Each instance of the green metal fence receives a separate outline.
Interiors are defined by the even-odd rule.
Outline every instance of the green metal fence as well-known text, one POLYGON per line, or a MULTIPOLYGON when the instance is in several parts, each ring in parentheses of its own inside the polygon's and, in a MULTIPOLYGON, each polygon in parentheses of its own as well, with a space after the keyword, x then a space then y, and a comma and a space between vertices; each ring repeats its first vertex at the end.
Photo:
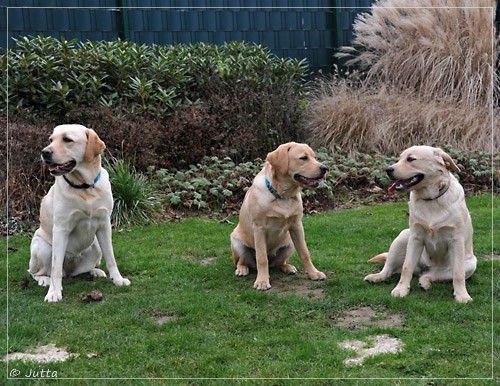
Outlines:
POLYGON ((334 54, 337 47, 348 44, 352 36, 352 24, 357 13, 368 9, 373 0, 215 0, 209 1, 189 0, 0 0, 0 29, 7 33, 0 33, 0 47, 12 46, 12 39, 21 36, 42 34, 59 38, 86 40, 108 40, 120 38, 146 44, 168 44, 204 42, 217 44, 237 40, 265 45, 278 56, 306 59, 313 70, 330 71, 334 62, 334 54))

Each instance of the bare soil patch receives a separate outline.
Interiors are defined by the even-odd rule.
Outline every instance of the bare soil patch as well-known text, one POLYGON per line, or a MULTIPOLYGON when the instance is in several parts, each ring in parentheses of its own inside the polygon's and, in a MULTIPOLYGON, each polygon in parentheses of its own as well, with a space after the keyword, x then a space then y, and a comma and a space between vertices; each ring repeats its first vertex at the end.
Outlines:
POLYGON ((271 283, 272 287, 271 291, 277 292, 279 294, 285 296, 298 296, 305 299, 313 300, 317 300, 325 298, 325 293, 322 287, 318 287, 320 282, 310 280, 307 274, 299 272, 294 275, 271 276, 271 283))
POLYGON ((350 350, 354 350, 357 354, 357 357, 353 358, 349 358, 344 361, 344 364, 348 366, 361 365, 365 358, 387 353, 397 353, 401 351, 404 345, 402 341, 384 334, 385 335, 380 335, 368 337, 369 343, 355 340, 351 341, 347 340, 339 343, 339 347, 350 350))
POLYGON ((217 258, 213 257, 208 257, 206 258, 205 258, 201 260, 201 264, 205 266, 211 265, 215 260, 217 258))
POLYGON ((496 254, 489 254, 491 255, 486 255, 479 257, 479 259, 489 261, 496 261, 500 260, 500 255, 496 254))
POLYGON ((160 325, 166 324, 166 323, 177 320, 177 317, 172 315, 163 315, 165 316, 160 316, 155 319, 155 324, 160 325))
POLYGON ((68 353, 65 349, 56 347, 54 344, 49 344, 44 346, 40 346, 30 352, 24 353, 20 353, 20 352, 8 354, 3 360, 4 362, 8 361, 19 360, 27 362, 29 361, 34 362, 42 363, 59 362, 63 362, 67 360, 72 357, 78 356, 78 354, 68 353))
POLYGON ((381 308, 375 308, 368 306, 365 306, 349 310, 339 315, 333 315, 329 317, 335 321, 334 326, 354 330, 365 329, 372 327, 401 327, 404 321, 404 316, 400 314, 392 314, 381 308))

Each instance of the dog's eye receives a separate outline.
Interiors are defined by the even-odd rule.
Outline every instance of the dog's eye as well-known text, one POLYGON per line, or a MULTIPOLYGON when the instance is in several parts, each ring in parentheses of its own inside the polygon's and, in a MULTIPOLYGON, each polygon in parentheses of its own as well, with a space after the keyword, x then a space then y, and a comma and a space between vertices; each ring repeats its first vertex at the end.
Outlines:
POLYGON ((69 143, 73 142, 73 140, 71 138, 65 137, 63 139, 64 142, 69 143))
POLYGON ((303 156, 299 158, 301 159, 300 160, 306 161, 307 159, 308 161, 308 156, 303 156))
POLYGON ((410 156, 408 157, 407 158, 407 162, 412 162, 416 160, 416 158, 410 156))

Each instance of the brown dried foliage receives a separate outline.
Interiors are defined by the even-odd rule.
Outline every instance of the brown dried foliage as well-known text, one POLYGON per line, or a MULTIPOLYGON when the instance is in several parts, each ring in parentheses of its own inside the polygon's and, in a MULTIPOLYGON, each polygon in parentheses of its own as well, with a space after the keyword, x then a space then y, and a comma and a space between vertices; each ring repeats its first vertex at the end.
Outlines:
POLYGON ((487 151, 500 149, 500 138, 493 135, 498 125, 498 111, 495 105, 495 97, 498 87, 495 69, 498 52, 494 23, 495 2, 491 0, 472 1, 462 0, 412 0, 403 2, 396 0, 378 0, 372 7, 370 13, 361 14, 354 23, 355 37, 351 47, 344 47, 337 57, 349 58, 346 64, 365 71, 362 81, 355 82, 337 77, 321 81, 311 98, 308 126, 317 144, 332 147, 337 144, 350 148, 375 149, 396 154, 406 147, 416 144, 437 145, 447 143, 460 149, 472 148, 487 151))

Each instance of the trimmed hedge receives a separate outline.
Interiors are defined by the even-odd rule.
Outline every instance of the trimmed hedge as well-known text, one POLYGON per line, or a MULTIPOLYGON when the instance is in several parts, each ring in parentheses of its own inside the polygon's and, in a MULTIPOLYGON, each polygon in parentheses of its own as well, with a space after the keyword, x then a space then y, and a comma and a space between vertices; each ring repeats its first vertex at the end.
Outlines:
MULTIPOLYGON (((213 87, 233 88, 234 83, 243 82, 249 85, 271 86, 276 88, 290 87, 292 92, 300 93, 302 89, 302 80, 307 70, 306 62, 293 59, 281 59, 272 54, 268 49, 260 45, 231 42, 220 46, 203 43, 188 45, 149 46, 121 40, 93 42, 79 42, 75 40, 58 39, 41 35, 37 37, 25 37, 15 40, 15 46, 8 52, 9 62, 9 108, 15 111, 26 110, 35 115, 60 116, 78 107, 100 105, 112 108, 122 107, 133 114, 172 115, 180 105, 200 104, 213 94, 213 87)), ((6 70, 7 53, 0 57, 1 68, 6 70)), ((6 113, 6 101, 2 99, 0 103, 0 112, 6 113)), ((6 78, 1 82, 2 92, 6 93, 6 78)))
MULTIPOLYGON (((150 165, 158 167, 179 167, 200 161, 203 156, 230 156, 237 161, 250 160, 265 154, 284 142, 303 139, 301 123, 307 66, 304 61, 278 58, 266 48, 260 45, 231 42, 220 46, 201 43, 193 45, 149 46, 119 40, 108 42, 81 42, 37 36, 20 38, 8 53, 9 95, 8 112, 12 122, 34 122, 48 125, 64 123, 80 123, 95 129, 104 139, 115 157, 134 161, 134 166, 143 171, 150 165)), ((0 114, 7 114, 7 102, 0 98, 0 114)), ((7 54, 0 56, 0 65, 7 70, 7 54)), ((7 78, 0 82, 0 91, 6 92, 7 78)))

